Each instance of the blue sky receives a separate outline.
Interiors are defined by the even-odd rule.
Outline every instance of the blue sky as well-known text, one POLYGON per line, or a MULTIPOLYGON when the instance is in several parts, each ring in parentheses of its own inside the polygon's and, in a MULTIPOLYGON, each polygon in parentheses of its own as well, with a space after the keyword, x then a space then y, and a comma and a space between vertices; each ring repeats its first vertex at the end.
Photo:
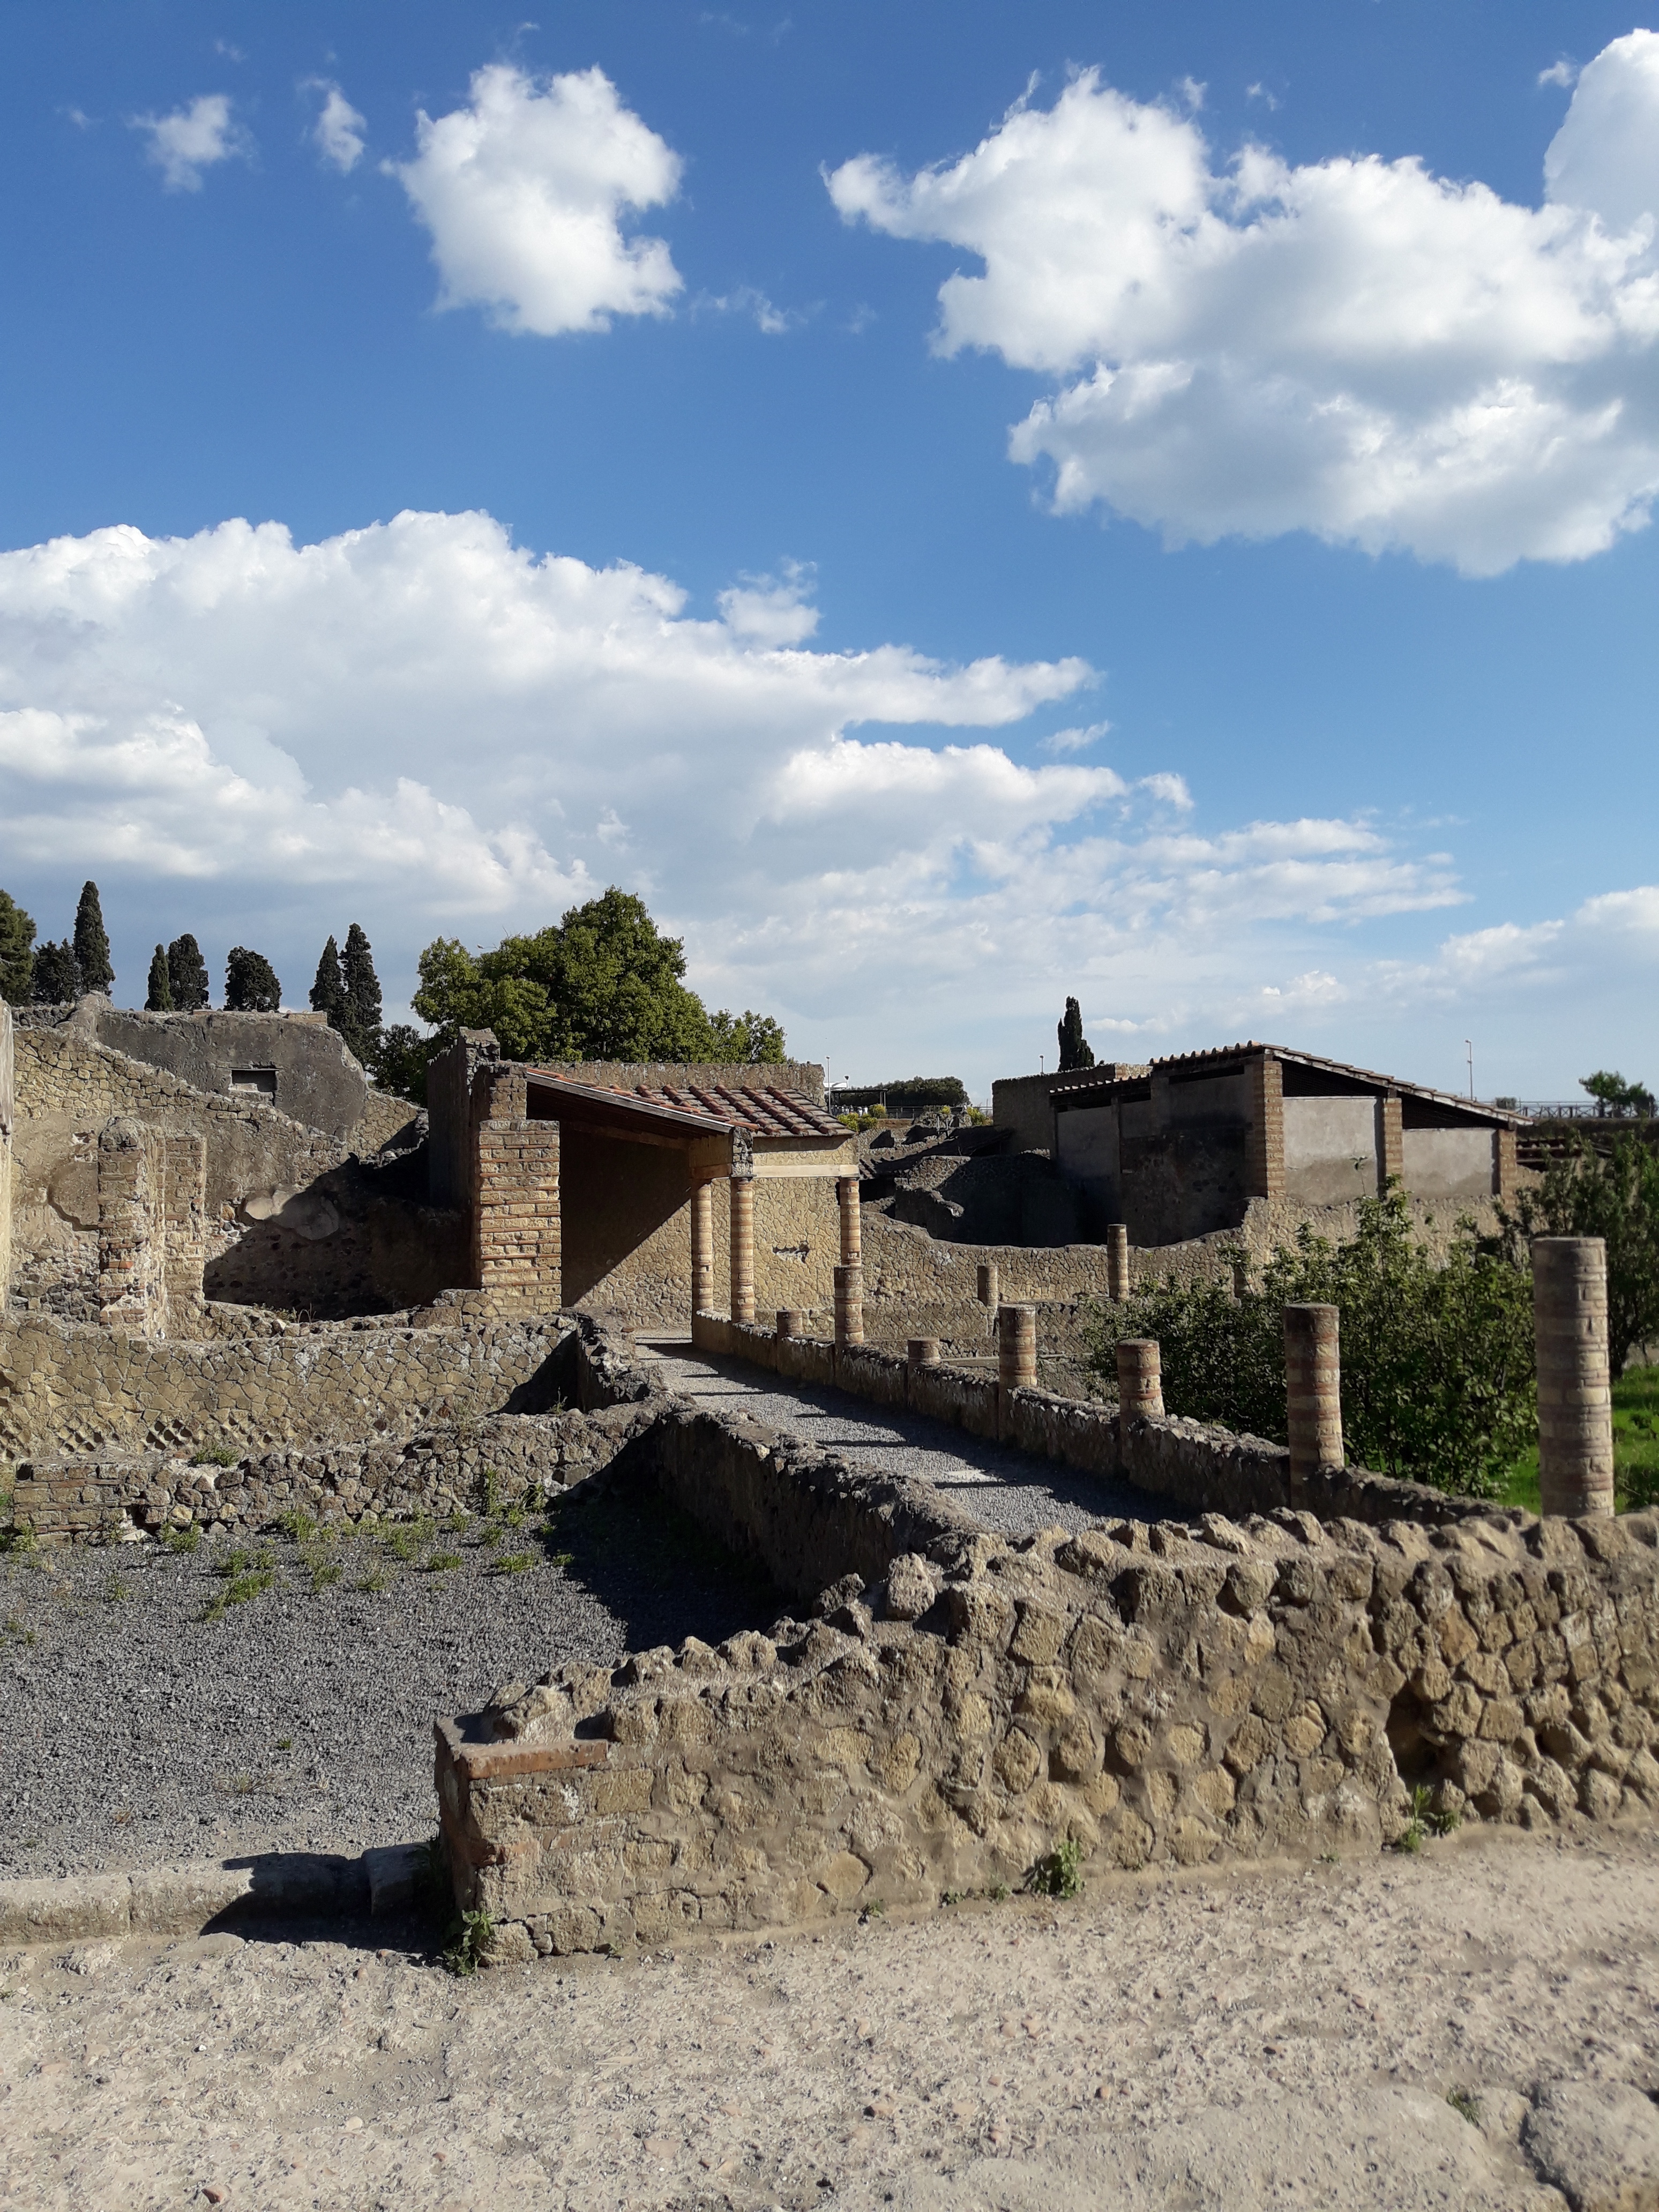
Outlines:
POLYGON ((1139 1057, 1254 1034, 1458 1086, 1470 1036, 1481 1092, 1561 1097, 1594 1065, 1654 1079, 1656 542, 1647 512, 1659 477, 1659 46, 1629 15, 1583 5, 1095 8, 1077 5, 563 6, 536 22, 472 5, 9 5, 0 14, 0 881, 56 936, 94 874, 115 938, 118 997, 140 998, 149 945, 192 927, 217 970, 232 941, 266 950, 301 1004, 323 935, 362 920, 394 1001, 434 934, 486 945, 617 880, 645 894, 713 1002, 779 1012, 794 1048, 855 1079, 951 1068, 974 1087, 1036 1066, 1070 990, 1101 1056, 1139 1057))

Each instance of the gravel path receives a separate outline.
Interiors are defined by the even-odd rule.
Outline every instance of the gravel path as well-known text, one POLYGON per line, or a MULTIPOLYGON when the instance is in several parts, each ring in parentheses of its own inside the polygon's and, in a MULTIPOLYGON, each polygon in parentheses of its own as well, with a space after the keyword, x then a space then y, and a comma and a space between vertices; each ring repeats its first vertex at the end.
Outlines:
POLYGON ((0 2203, 38 2212, 124 2212, 216 2199, 230 2212, 462 2212, 507 2204, 526 2212, 893 2206, 905 2212, 1222 2212, 1272 2204, 1358 2212, 1566 2212, 1547 2175, 1569 2176, 1538 2127, 1559 2083, 1605 2148, 1620 2109, 1653 2155, 1659 2082, 1659 1840, 1651 1832, 1569 1844, 1515 1832, 1466 1831, 1411 1859, 1103 1879, 1073 1905, 961 1905, 926 1917, 663 1956, 507 1969, 459 1983, 371 1930, 361 1947, 209 1939, 92 1946, 0 1959, 0 2203))
POLYGON ((988 1528, 1015 1536, 1059 1525, 1075 1531, 1113 1517, 1155 1522, 1169 1517, 1169 1503, 1127 1482, 1076 1474, 927 1418, 878 1407, 841 1390, 775 1382, 746 1363, 692 1354, 683 1339, 640 1339, 638 1353, 660 1363, 667 1387, 686 1398, 715 1407, 738 1408, 769 1425, 793 1431, 816 1445, 837 1449, 851 1462, 933 1484, 988 1528))
POLYGON ((9 1725, 0 1779, 0 1876, 44 1876, 282 1848, 346 1851, 427 1836, 434 1826, 431 1726, 434 1715, 477 1708, 499 1683, 534 1679, 568 1659, 612 1664, 627 1650, 696 1634, 711 1642, 777 1618, 784 1601, 654 1497, 635 1504, 613 1489, 585 1500, 580 1487, 568 1494, 556 1522, 422 1531, 409 1560, 397 1557, 410 1532, 322 1546, 263 1541, 241 1547, 256 1577, 268 1560, 271 1583, 206 1620, 202 1612, 231 1590, 228 1543, 175 1555, 145 1546, 49 1551, 0 1558, 0 1690, 9 1725), (426 1571, 434 1554, 462 1564, 426 1571))

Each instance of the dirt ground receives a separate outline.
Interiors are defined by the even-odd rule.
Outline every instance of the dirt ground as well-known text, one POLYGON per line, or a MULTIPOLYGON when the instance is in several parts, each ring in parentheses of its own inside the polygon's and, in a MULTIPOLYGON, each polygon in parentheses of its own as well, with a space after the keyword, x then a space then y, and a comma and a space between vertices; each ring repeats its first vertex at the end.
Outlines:
POLYGON ((1659 1837, 1651 1832, 1559 1838, 1468 1830, 1408 1857, 1103 1880, 1067 1905, 1018 1899, 628 1960, 552 1962, 456 1979, 379 1927, 310 1943, 211 1936, 8 1954, 0 1963, 0 2203, 44 2209, 190 2205, 465 2212, 482 2208, 896 2206, 921 2212, 1070 2212, 1070 2208, 1330 2207, 1562 2212, 1538 2115, 1560 2083, 1633 2110, 1639 2136, 1659 2087, 1659 1837))

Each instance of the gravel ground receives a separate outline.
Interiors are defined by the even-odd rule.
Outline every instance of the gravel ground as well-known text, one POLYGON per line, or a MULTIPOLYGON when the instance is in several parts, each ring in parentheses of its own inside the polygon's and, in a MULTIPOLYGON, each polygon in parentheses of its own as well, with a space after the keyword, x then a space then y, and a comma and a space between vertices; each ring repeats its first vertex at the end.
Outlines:
MULTIPOLYGON (((1225 2212, 1270 2204, 1364 2212, 1561 2212, 1573 2166, 1538 2123, 1575 2100, 1592 2158, 1619 2139, 1654 2158, 1659 2081, 1659 1841, 1651 1832, 1575 1842, 1468 1829, 1411 1859, 1103 1879, 1073 1905, 964 1905, 927 1917, 664 1955, 501 1970, 460 1983, 373 1929, 361 1945, 208 1939, 92 1945, 0 1959, 0 2203, 40 2212, 112 2212, 210 2201, 277 2212, 465 2212, 505 2203, 529 2211, 895 2205, 902 2212, 1225 2212)), ((1651 2205, 1647 2193, 1574 2191, 1579 2203, 1651 2205)))
POLYGON ((1077 1530, 1112 1517, 1154 1522, 1169 1517, 1168 1502, 1126 1482, 1073 1473, 928 1419, 871 1407, 870 1402, 832 1389, 779 1384, 743 1362, 691 1355, 680 1340, 649 1339, 637 1342, 641 1357, 659 1360, 667 1386, 689 1399, 715 1407, 735 1407, 776 1428, 792 1430, 814 1444, 842 1451, 850 1462, 931 1483, 988 1528, 1010 1535, 1029 1534, 1054 1525, 1077 1530))
POLYGON ((306 1547, 283 1540, 242 1546, 256 1577, 268 1560, 271 1583, 205 1620, 202 1613, 234 1589, 227 1542, 176 1555, 146 1546, 45 1551, 0 1558, 0 1691, 9 1721, 0 1791, 0 1876, 40 1876, 285 1848, 346 1851, 424 1837, 434 1827, 431 1727, 434 1715, 477 1708, 499 1683, 534 1679, 567 1659, 614 1663, 627 1650, 770 1625, 784 1601, 653 1495, 633 1503, 614 1488, 568 1492, 556 1522, 425 1531, 410 1561, 395 1556, 407 1533, 306 1547), (448 1570, 423 1571, 434 1554, 461 1559, 448 1570))

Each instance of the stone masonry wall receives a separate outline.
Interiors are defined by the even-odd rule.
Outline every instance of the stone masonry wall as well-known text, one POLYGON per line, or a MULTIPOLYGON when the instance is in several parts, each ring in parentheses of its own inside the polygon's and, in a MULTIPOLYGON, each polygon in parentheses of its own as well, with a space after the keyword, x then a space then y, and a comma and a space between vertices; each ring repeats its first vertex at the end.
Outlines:
POLYGON ((483 1291, 492 1309, 503 1313, 556 1311, 561 1304, 560 1128, 557 1121, 527 1119, 526 1077, 520 1066, 481 1072, 474 1085, 471 1194, 472 1283, 483 1291))
POLYGON ((872 1905, 927 1907, 951 1893, 1018 1882, 1062 1843, 1106 1867, 1176 1866, 1313 1848, 1376 1849, 1406 1825, 1407 1783, 1428 1787, 1439 1810, 1540 1826, 1581 1813, 1600 1820, 1659 1808, 1659 1516, 1382 1530, 1286 1512, 1240 1525, 1213 1513, 1188 1528, 1126 1523, 1011 1543, 985 1534, 896 1556, 872 1585, 855 1577, 824 1594, 815 1620, 781 1620, 769 1633, 635 1653, 617 1669, 555 1668, 532 1689, 508 1685, 488 1711, 439 1723, 435 1782, 457 1902, 490 1916, 489 1956, 504 1960, 667 1939, 690 1929, 776 1927, 872 1905))
POLYGON ((28 1316, 0 1323, 0 1457, 15 1459, 107 1450, 191 1449, 204 1444, 240 1449, 402 1435, 447 1416, 535 1410, 557 1395, 557 1356, 570 1331, 568 1322, 528 1318, 513 1324, 479 1321, 462 1326, 290 1325, 261 1337, 156 1341, 88 1325, 28 1316))
POLYGON ((3 1312, 9 1294, 13 1265, 13 1166, 15 1107, 15 1066, 13 1024, 10 1006, 0 1000, 0 1312, 3 1312))
POLYGON ((407 1442, 380 1441, 253 1455, 227 1468, 161 1453, 27 1462, 16 1471, 11 1511, 42 1547, 134 1540, 194 1526, 205 1533, 246 1534, 272 1528, 285 1516, 301 1513, 325 1528, 374 1526, 377 1522, 481 1510, 493 1488, 506 1500, 542 1502, 554 1492, 602 1469, 655 1415, 627 1406, 588 1415, 571 1409, 532 1415, 501 1415, 422 1431, 407 1442))

